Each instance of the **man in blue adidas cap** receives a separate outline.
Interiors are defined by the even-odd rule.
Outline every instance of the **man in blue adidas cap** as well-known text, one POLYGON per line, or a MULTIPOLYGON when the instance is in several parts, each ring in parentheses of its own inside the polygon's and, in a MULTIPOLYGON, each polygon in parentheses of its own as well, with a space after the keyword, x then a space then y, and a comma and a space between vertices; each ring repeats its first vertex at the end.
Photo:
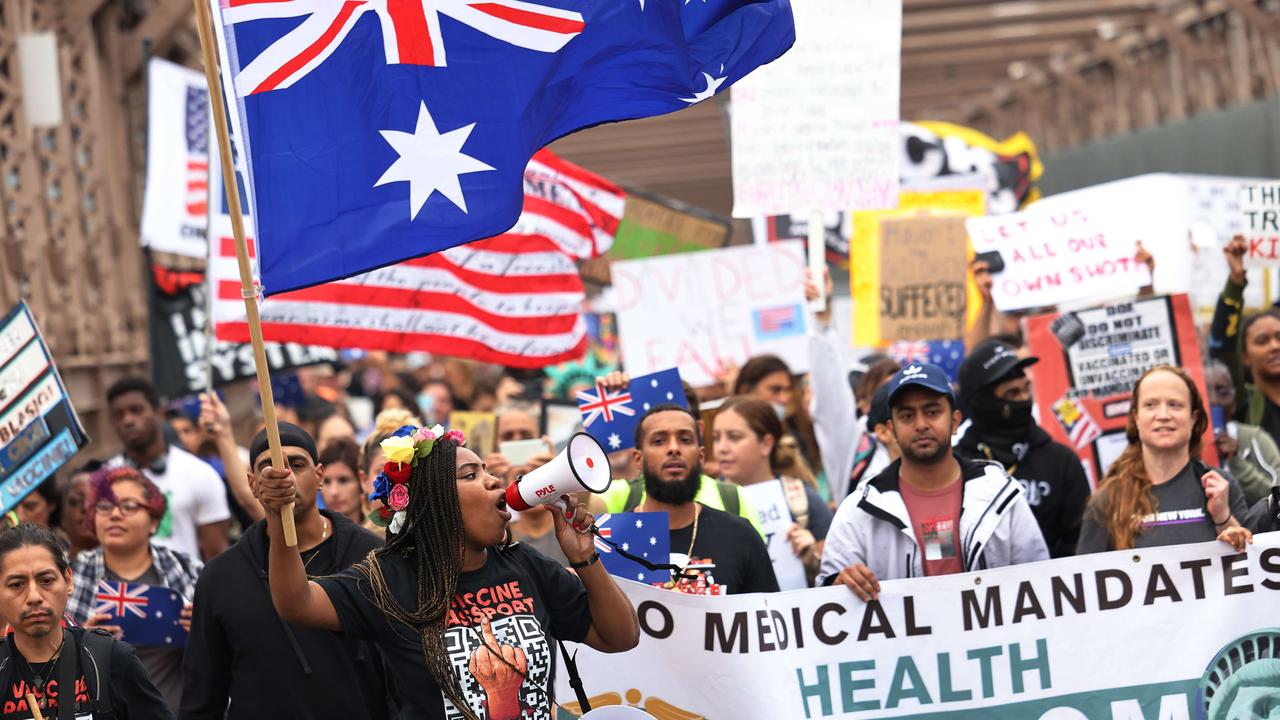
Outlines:
POLYGON ((952 452, 951 439, 960 422, 949 379, 941 368, 927 363, 914 363, 902 369, 888 381, 889 424, 902 457, 841 503, 828 534, 818 581, 823 585, 845 584, 864 601, 877 598, 880 580, 958 573, 1049 559, 1049 554, 1034 516, 1022 494, 1022 487, 995 464, 961 459, 952 452))

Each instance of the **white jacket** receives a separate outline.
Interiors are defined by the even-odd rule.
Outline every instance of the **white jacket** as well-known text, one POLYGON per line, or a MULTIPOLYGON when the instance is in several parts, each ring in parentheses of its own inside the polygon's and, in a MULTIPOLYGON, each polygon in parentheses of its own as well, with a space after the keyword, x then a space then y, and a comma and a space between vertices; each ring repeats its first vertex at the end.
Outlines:
MULTIPOLYGON (((864 564, 873 571, 880 581, 924 576, 922 558, 907 509, 899 490, 900 461, 896 461, 840 504, 827 536, 817 583, 821 585, 831 584, 840 571, 851 565, 864 564)), ((959 523, 963 567, 967 571, 994 568, 1050 559, 1049 553, 1036 520, 1022 493, 1021 484, 1005 473, 998 464, 966 460, 958 457, 963 477, 961 513, 959 523)))

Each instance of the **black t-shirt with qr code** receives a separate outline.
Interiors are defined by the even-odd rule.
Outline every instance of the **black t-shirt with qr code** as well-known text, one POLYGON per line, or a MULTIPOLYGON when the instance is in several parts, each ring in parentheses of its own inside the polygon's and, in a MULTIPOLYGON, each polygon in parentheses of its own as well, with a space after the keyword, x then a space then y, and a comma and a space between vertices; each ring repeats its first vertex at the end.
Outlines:
MULTIPOLYGON (((470 709, 483 720, 514 716, 534 720, 553 720, 549 694, 554 690, 554 639, 582 642, 592 622, 583 583, 553 561, 522 543, 503 549, 490 549, 484 568, 461 574, 448 616, 444 643, 470 709), (488 615, 497 644, 513 647, 514 665, 525 668, 523 682, 504 664, 494 661, 490 654, 508 654, 506 648, 491 647, 484 653, 481 617, 488 615), (471 672, 474 663, 480 679, 471 672)), ((454 720, 463 717, 445 697, 426 667, 420 637, 404 625, 390 620, 372 601, 370 582, 354 568, 318 581, 328 595, 348 636, 378 643, 403 696, 402 717, 454 720)), ((416 568, 413 559, 390 553, 380 557, 383 576, 402 608, 416 607, 416 568)))

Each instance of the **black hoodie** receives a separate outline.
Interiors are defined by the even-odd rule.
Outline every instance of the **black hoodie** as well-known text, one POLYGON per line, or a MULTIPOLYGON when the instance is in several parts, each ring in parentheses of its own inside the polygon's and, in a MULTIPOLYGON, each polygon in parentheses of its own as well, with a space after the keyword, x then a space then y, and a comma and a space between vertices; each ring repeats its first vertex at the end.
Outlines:
MULTIPOLYGON (((252 718, 287 718, 305 720, 368 718, 378 720, 391 717, 381 654, 368 643, 353 641, 333 632, 288 625, 278 617, 271 600, 267 572, 268 542, 264 520, 247 528, 238 543, 206 564, 196 586, 191 632, 183 666, 184 683, 179 718, 187 720, 252 718)), ((377 537, 340 515, 322 511, 332 524, 333 534, 323 543, 306 571, 312 576, 324 576, 344 570, 382 544, 377 537)))
MULTIPOLYGON (((1090 495, 1090 487, 1079 457, 1066 446, 1056 442, 1039 426, 1032 427, 1028 446, 1019 462, 1005 470, 1022 484, 1029 504, 1040 527, 1051 556, 1055 558, 1074 555, 1084 511, 1090 495)), ((958 454, 969 459, 994 461, 992 455, 984 449, 973 426, 971 425, 955 447, 958 454)))

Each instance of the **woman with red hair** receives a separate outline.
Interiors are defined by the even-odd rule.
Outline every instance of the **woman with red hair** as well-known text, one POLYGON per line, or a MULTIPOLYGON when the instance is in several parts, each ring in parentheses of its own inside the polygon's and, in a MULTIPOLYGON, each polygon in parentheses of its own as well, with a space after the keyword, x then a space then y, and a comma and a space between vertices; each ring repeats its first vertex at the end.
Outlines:
POLYGON ((183 648, 169 645, 143 645, 124 635, 119 627, 110 624, 110 616, 95 613, 95 598, 101 581, 165 587, 177 591, 186 601, 179 621, 189 632, 191 604, 197 577, 203 565, 197 559, 150 542, 167 510, 166 497, 153 482, 131 466, 99 470, 90 478, 84 522, 100 542, 100 547, 77 556, 73 567, 74 590, 66 611, 75 622, 86 627, 99 627, 134 645, 139 659, 175 714, 178 709, 182 686, 183 648))

